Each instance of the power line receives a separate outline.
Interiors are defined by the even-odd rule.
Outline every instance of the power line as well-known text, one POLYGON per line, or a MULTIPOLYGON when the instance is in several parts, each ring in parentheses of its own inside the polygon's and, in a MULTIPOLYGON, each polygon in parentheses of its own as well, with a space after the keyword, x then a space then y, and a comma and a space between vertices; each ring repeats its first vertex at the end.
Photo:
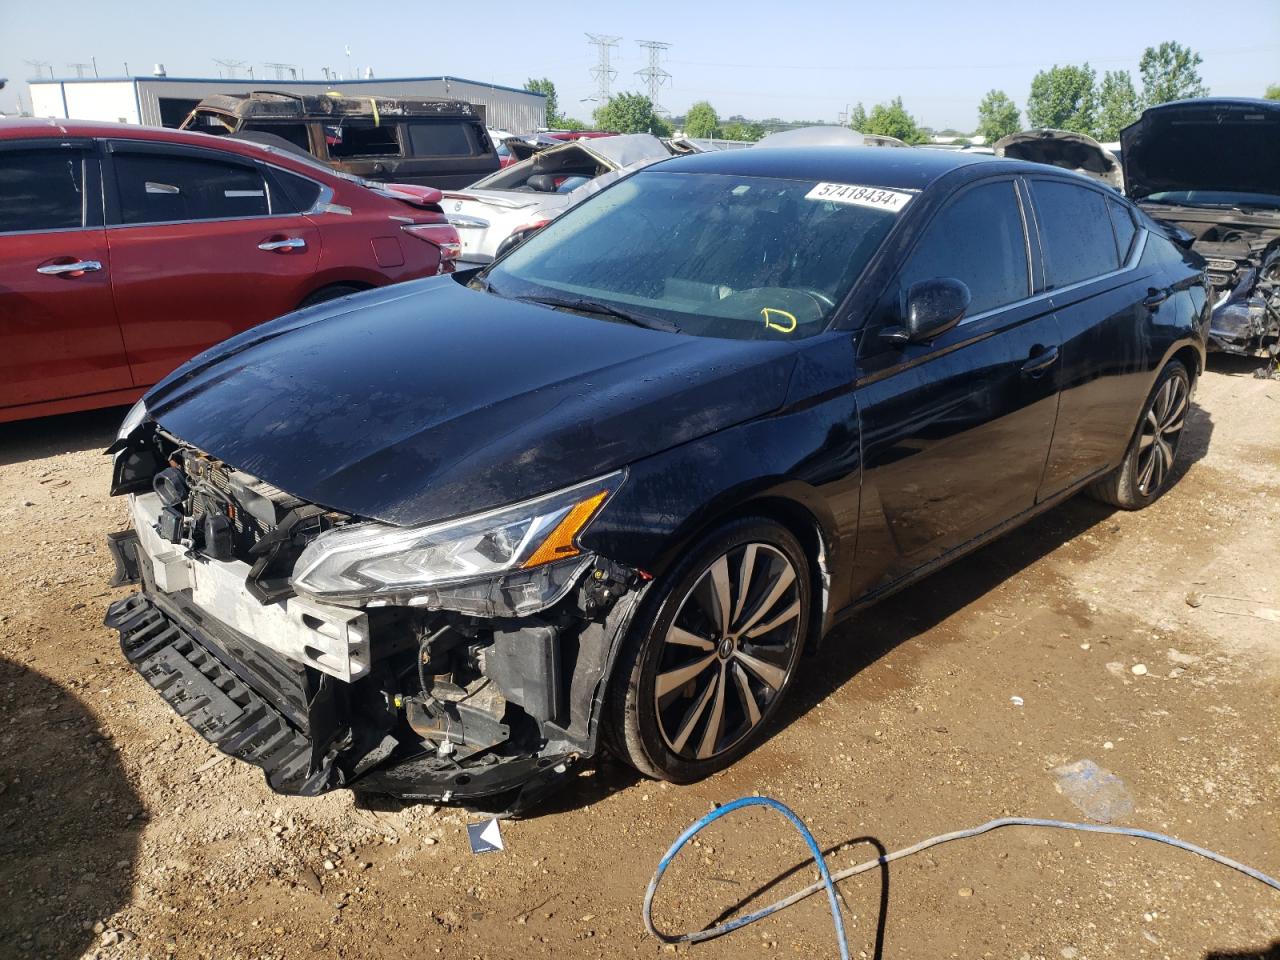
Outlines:
POLYGON ((597 48, 598 57, 597 64, 590 69, 590 74, 597 82, 597 92, 596 99, 601 103, 607 102, 611 95, 611 82, 617 75, 617 71, 611 66, 611 50, 619 44, 621 37, 598 35, 586 33, 589 43, 597 48))
POLYGON ((647 68, 635 72, 646 80, 649 98, 653 106, 654 112, 661 114, 669 112, 659 104, 658 92, 662 86, 671 81, 671 74, 662 67, 661 62, 662 53, 670 47, 670 43, 654 41, 637 41, 638 45, 649 50, 649 64, 647 68))

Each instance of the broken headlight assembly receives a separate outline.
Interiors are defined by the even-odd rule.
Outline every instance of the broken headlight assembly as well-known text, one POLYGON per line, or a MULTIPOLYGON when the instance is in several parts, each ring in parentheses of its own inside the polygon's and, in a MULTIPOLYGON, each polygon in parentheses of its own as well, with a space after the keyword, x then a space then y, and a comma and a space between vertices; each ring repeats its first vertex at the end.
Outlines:
POLYGON ((119 428, 116 439, 121 440, 125 439, 142 424, 147 415, 147 409, 144 399, 139 399, 129 410, 119 428))
POLYGON ((484 513, 423 527, 403 528, 365 521, 328 530, 308 544, 294 567, 292 585, 298 592, 328 603, 371 606, 404 605, 453 610, 484 617, 529 615, 559 602, 592 560, 579 548, 579 536, 624 481, 625 474, 620 471, 554 493, 484 513))

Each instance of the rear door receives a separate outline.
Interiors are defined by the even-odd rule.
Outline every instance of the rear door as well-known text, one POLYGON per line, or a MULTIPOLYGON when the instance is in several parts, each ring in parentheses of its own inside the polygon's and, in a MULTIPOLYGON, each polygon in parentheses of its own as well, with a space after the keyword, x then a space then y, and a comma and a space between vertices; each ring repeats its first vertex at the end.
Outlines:
POLYGON ((297 308, 307 291, 320 257, 320 233, 289 198, 264 176, 264 166, 231 153, 140 141, 112 141, 109 146, 107 237, 111 255, 115 301, 134 383, 151 385, 193 355, 234 334, 297 308))
POLYGON ((1044 258, 1044 288, 1052 301, 1062 333, 1062 390, 1059 416, 1041 490, 1042 498, 1050 497, 1116 464, 1126 448, 1151 381, 1152 366, 1161 360, 1160 350, 1153 353, 1149 329, 1160 322, 1161 311, 1174 309, 1169 292, 1154 270, 1140 265, 1144 239, 1126 203, 1091 185, 1049 177, 1030 177, 1029 185, 1044 258))
POLYGON ((4 408, 126 389, 133 387, 111 293, 109 256, 102 223, 99 163, 91 140, 45 140, 0 142, 0 420, 4 408))
POLYGON ((1034 235, 1027 231, 1025 198, 1012 177, 962 187, 927 225, 860 337, 858 396, 863 444, 863 491, 853 589, 855 595, 883 589, 1034 507, 1056 419, 1059 334, 1048 299, 1033 296, 1034 235), (901 322, 904 297, 910 284, 939 276, 962 280, 973 294, 970 309, 960 324, 930 342, 897 346, 879 336, 881 329, 901 322))

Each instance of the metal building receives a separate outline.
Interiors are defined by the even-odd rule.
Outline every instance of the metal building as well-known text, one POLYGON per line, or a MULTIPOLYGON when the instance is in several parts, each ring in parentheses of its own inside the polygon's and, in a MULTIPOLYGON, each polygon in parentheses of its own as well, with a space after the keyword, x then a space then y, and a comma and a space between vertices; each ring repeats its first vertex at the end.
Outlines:
POLYGON ((119 78, 70 78, 28 81, 33 114, 38 117, 105 121, 176 127, 202 99, 211 94, 248 93, 257 89, 313 95, 333 90, 352 96, 435 97, 462 100, 484 108, 486 125, 519 134, 531 133, 545 127, 546 96, 515 88, 446 76, 335 81, 289 81, 238 79, 180 78, 161 76, 135 76, 119 78))

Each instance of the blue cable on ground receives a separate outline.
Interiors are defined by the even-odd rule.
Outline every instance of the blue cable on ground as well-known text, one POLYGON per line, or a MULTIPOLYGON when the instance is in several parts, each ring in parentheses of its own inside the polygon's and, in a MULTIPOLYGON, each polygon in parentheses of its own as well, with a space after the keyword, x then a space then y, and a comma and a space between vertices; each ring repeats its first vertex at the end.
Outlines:
POLYGON ((646 891, 643 907, 643 920, 650 934, 667 943, 698 943, 718 937, 767 917, 823 889, 827 892, 836 931, 841 960, 849 960, 848 944, 835 888, 836 882, 884 865, 946 842, 974 837, 1005 826, 1028 826, 1127 836, 1159 842, 1193 853, 1238 871, 1279 891, 1280 881, 1255 869, 1215 852, 1164 834, 1136 828, 1035 818, 1009 817, 992 820, 975 827, 929 838, 911 846, 831 874, 817 842, 799 817, 785 805, 771 798, 751 796, 739 799, 718 808, 701 818, 683 832, 662 857, 646 891), (689 933, 669 934, 658 930, 652 919, 653 902, 662 877, 675 856, 687 842, 713 822, 735 811, 750 806, 764 806, 781 812, 799 831, 809 847, 821 877, 818 882, 756 911, 704 930, 689 933))

